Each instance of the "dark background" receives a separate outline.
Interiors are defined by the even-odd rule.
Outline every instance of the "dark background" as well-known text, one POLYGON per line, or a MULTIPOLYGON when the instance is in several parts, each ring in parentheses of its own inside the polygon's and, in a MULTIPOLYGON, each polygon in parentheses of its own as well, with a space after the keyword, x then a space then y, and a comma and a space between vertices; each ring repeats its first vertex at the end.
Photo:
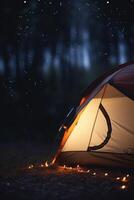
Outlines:
POLYGON ((50 0, 29 0, 25 1, 17 0, 2 0, 0 3, 0 141, 16 141, 20 140, 29 141, 50 141, 54 139, 57 133, 60 123, 72 106, 77 100, 82 91, 86 87, 96 78, 105 71, 117 65, 125 62, 134 60, 134 0, 118 0, 114 1, 98 0, 50 0))

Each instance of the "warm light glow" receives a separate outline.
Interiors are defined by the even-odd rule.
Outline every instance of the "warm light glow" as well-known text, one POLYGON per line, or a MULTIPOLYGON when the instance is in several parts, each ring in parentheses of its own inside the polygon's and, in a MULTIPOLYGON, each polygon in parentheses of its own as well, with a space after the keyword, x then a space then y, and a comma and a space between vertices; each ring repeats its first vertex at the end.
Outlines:
POLYGON ((77 164, 77 168, 80 168, 79 164, 78 166, 77 164))
POLYGON ((122 179, 122 182, 126 182, 127 180, 126 176, 125 178, 124 176, 122 179))
MULTIPOLYGON (((72 173, 72 172, 83 173, 88 173, 91 171, 91 173, 90 172, 89 177, 90 175, 96 176, 96 178, 98 177, 102 177, 102 175, 101 173, 96 173, 97 171, 92 172, 92 171, 79 166, 80 165, 78 165, 74 167, 63 165, 64 166, 59 166, 58 168, 60 171, 65 172, 65 170, 67 170, 72 173)), ((120 178, 119 176, 115 177, 116 180, 119 180, 120 184, 122 181, 122 185, 120 186, 120 190, 126 190, 128 187, 129 186, 124 184, 128 182, 128 177, 131 175, 127 174, 125 175, 127 176, 123 176, 123 174, 120 178)), ((47 168, 51 166, 51 164, 48 164, 48 161, 46 161, 45 164, 39 164, 38 167, 45 168, 47 168)), ((36 165, 34 165, 32 164, 28 166, 28 169, 31 169, 36 168, 36 165)), ((111 177, 109 173, 107 172, 104 173, 103 171, 104 174, 103 175, 104 176, 106 177, 107 176, 111 177)))
POLYGON ((125 190, 126 188, 125 184, 124 186, 123 184, 121 187, 122 190, 125 190))
POLYGON ((116 180, 120 180, 120 177, 117 177, 116 180))
MULTIPOLYGON (((64 170, 68 170, 72 172, 73 170, 73 172, 84 173, 88 173, 91 171, 88 169, 85 169, 81 167, 78 165, 75 167, 74 167, 63 165, 64 166, 59 166, 59 169, 64 172, 64 170)), ((122 184, 128 181, 128 179, 126 179, 130 176, 128 173, 127 175, 123 177, 123 176, 120 177, 116 177, 116 180, 120 180, 120 182, 124 182, 122 184)), ((46 167, 46 168, 50 166, 50 163, 49 165, 47 160, 45 163, 46 164, 40 164, 39 167, 46 167)), ((126 185, 121 185, 120 188, 122 190, 126 190, 128 186, 126 185)), ((32 169, 34 168, 34 164, 33 166, 32 164, 28 166, 28 169, 32 169)), ((91 170, 92 174, 91 172, 91 175, 95 176, 98 174, 94 171, 93 173, 91 170)), ((104 173, 104 175, 105 177, 110 175, 108 174, 110 173, 105 172, 107 173, 104 173)), ((99 177, 99 173, 98 176, 96 177, 99 177)), ((101 174, 100 175, 101 177, 101 174)))
POLYGON ((108 173, 105 173, 105 176, 108 176, 108 173))
POLYGON ((51 163, 51 165, 55 165, 54 164, 56 160, 56 158, 54 158, 51 163))
POLYGON ((81 169, 80 172, 84 172, 85 171, 81 169))
POLYGON ((49 166, 47 160, 45 163, 45 167, 48 167, 49 166))
POLYGON ((28 169, 32 169, 34 166, 33 165, 29 165, 28 168, 28 169))
POLYGON ((78 169, 78 172, 83 173, 81 172, 85 172, 81 169, 78 169))
POLYGON ((66 130, 67 128, 64 124, 63 128, 66 130))

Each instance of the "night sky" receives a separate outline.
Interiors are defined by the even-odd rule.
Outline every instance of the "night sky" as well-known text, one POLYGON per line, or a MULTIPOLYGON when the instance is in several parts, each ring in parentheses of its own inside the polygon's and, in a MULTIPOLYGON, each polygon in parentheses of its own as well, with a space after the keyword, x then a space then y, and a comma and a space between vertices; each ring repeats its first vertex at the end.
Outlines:
MULTIPOLYGON (((97 23, 102 23, 106 20, 106 26, 110 29, 121 28, 123 33, 126 34, 127 30, 127 24, 133 24, 133 20, 134 2, 133 0, 127 0, 123 1, 119 0, 118 1, 112 0, 107 1, 105 0, 96 1, 88 0, 71 0, 73 1, 66 0, 58 1, 60 0, 55 1, 41 0, 28 0, 20 1, 22 0, 14 1, 16 0, 10 1, 6 0, 6 1, 1 2, 1 8, 2 12, 1 13, 2 17, 1 20, 1 24, 5 24, 9 19, 9 21, 7 29, 14 33, 15 37, 20 36, 18 41, 20 42, 25 36, 32 35, 34 30, 33 26, 39 21, 39 18, 43 18, 44 22, 44 27, 46 22, 49 27, 53 31, 53 35, 56 34, 64 34, 64 30, 62 24, 80 23, 89 25, 88 24, 89 21, 97 21, 97 23), (55 23, 55 28, 52 27, 53 23, 55 23), (7 18, 12 15, 10 19, 7 18), (5 8, 5 10, 2 9, 5 8)), ((46 26, 41 34, 42 41, 47 41, 46 34, 46 26)), ((38 26, 43 26, 43 24, 38 24, 38 26)))

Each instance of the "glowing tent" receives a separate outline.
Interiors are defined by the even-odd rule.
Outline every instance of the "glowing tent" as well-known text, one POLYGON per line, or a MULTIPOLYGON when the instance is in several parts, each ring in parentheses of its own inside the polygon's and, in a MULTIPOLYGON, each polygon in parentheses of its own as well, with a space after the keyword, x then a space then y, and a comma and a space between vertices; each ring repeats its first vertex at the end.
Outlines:
POLYGON ((80 164, 81 165, 107 166, 130 167, 134 167, 134 63, 130 63, 128 64, 120 65, 108 73, 105 74, 98 79, 89 86, 83 93, 78 105, 70 111, 59 130, 61 137, 59 148, 53 161, 61 164, 74 165, 80 164))

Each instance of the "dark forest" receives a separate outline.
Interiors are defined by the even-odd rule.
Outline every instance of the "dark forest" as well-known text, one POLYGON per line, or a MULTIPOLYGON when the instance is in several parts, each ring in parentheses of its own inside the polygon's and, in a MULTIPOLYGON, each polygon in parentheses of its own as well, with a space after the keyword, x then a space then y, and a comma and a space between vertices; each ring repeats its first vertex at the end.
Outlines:
POLYGON ((0 8, 0 95, 0 140, 42 140, 51 141, 56 135, 61 122, 70 109, 77 101, 83 90, 102 73, 117 65, 134 60, 134 16, 133 14, 134 4, 133 0, 123 1, 118 1, 66 0, 54 0, 50 1, 46 0, 31 0, 24 1, 18 0, 6 1, 1 1, 0 8))

